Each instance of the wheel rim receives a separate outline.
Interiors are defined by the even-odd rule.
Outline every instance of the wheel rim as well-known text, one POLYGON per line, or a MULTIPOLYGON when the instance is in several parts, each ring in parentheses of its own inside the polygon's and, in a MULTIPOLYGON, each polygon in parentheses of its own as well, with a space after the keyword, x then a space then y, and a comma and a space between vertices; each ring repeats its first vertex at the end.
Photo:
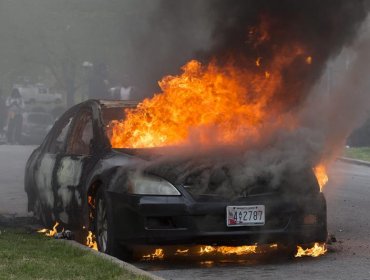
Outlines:
POLYGON ((97 215, 97 238, 98 244, 100 251, 105 252, 106 252, 107 247, 108 227, 107 215, 106 206, 104 200, 100 199, 98 200, 97 215))

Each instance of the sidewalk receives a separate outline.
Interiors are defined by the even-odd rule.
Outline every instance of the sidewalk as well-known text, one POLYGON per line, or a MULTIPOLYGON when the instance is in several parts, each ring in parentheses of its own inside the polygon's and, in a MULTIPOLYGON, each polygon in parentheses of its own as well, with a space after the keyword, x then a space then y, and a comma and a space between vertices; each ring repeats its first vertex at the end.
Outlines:
POLYGON ((370 167, 370 162, 366 161, 360 160, 344 157, 339 157, 338 160, 348 163, 360 165, 366 166, 370 167))

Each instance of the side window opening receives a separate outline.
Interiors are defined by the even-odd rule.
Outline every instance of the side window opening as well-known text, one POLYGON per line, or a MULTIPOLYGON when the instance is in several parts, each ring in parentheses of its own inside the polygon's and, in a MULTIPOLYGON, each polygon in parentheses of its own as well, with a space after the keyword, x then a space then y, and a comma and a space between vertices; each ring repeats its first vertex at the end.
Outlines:
POLYGON ((66 119, 62 127, 59 131, 57 135, 53 140, 50 145, 48 151, 49 153, 56 154, 64 151, 64 147, 68 133, 70 127, 72 122, 73 117, 69 117, 71 118, 66 119))
POLYGON ((89 112, 85 112, 80 115, 76 121, 67 147, 67 154, 76 155, 87 155, 91 154, 91 146, 93 138, 93 127, 92 114, 89 112))
POLYGON ((104 129, 105 133, 109 140, 111 140, 113 135, 112 128, 114 123, 118 121, 122 121, 126 118, 126 113, 125 109, 129 108, 127 107, 115 107, 109 108, 103 107, 102 110, 102 118, 104 126, 104 129))

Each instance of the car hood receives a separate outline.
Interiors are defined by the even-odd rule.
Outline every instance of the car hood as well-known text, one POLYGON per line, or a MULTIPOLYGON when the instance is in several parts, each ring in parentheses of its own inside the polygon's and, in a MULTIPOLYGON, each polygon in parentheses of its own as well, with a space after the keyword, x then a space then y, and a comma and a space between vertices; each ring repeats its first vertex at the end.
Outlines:
POLYGON ((178 186, 181 185, 194 197, 198 198, 209 196, 226 198, 245 197, 255 195, 261 195, 279 192, 301 194, 305 194, 314 192, 318 192, 318 185, 311 168, 309 167, 303 169, 298 172, 291 172, 291 170, 286 170, 283 175, 283 179, 277 184, 274 175, 267 171, 263 171, 252 176, 245 174, 245 167, 242 162, 232 161, 225 161, 224 157, 184 156, 176 155, 174 148, 167 148, 125 149, 118 149, 117 151, 145 160, 145 164, 140 167, 144 173, 155 175, 161 177, 178 186))

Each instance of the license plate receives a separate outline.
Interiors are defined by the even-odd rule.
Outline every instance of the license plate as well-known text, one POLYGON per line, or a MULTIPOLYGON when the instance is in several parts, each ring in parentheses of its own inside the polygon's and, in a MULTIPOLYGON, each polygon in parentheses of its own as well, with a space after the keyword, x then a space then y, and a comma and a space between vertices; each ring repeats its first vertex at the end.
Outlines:
POLYGON ((249 206, 227 206, 226 211, 226 222, 228 227, 239 226, 261 226, 265 224, 265 205, 251 205, 249 206))

